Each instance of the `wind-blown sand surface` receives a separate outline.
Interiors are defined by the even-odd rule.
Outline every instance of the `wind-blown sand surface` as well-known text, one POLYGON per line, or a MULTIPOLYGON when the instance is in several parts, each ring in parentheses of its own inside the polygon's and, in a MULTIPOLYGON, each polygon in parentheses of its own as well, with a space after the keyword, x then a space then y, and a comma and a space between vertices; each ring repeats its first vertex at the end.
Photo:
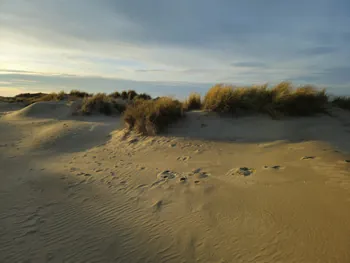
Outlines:
POLYGON ((330 116, 281 120, 277 121, 261 116, 226 119, 201 112, 191 112, 186 119, 172 126, 164 136, 142 137, 124 132, 120 119, 103 117, 71 117, 70 106, 63 104, 38 103, 24 109, 10 113, 14 108, 4 104, 0 106, 0 180, 0 263, 29 262, 218 262, 350 262, 350 142, 350 114, 339 110, 330 116))

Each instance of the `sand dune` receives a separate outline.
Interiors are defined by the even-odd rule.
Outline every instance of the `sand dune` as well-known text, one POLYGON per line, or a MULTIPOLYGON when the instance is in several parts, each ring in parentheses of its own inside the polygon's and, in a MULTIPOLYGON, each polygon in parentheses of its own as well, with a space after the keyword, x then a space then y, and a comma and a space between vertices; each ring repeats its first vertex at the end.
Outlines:
POLYGON ((274 121, 262 116, 228 119, 201 112, 191 112, 186 119, 175 124, 163 136, 145 137, 125 133, 119 118, 71 116, 69 105, 57 103, 39 103, 3 116, 0 121, 0 262, 236 262, 350 262, 350 152, 349 113, 341 111, 334 112, 334 116, 324 116, 274 121))
POLYGON ((78 102, 69 102, 63 101, 61 102, 51 101, 43 102, 37 102, 30 105, 21 109, 22 110, 15 111, 4 116, 5 119, 9 119, 30 118, 58 118, 58 119, 70 117, 72 114, 78 102))

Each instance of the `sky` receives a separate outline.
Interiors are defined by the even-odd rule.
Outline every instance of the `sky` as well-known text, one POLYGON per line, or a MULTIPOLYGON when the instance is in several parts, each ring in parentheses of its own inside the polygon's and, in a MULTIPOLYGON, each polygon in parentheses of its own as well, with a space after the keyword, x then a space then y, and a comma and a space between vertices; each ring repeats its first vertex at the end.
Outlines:
POLYGON ((90 92, 111 92, 115 90, 133 89, 155 95, 168 95, 181 96, 192 91, 203 93, 215 83, 242 85, 273 83, 287 80, 297 84, 313 84, 327 88, 337 94, 350 95, 350 9, 350 0, 210 0, 132 0, 0 0, 0 96, 13 95, 22 92, 45 92, 80 89, 90 92))

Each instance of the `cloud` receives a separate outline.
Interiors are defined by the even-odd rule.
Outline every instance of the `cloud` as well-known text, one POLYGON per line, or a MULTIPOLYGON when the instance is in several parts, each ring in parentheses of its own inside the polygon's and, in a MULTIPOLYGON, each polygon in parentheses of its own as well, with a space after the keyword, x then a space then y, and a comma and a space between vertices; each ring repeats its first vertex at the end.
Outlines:
POLYGON ((33 74, 7 73, 9 74, 0 74, 0 96, 5 96, 2 92, 6 94, 17 94, 21 92, 49 92, 47 91, 57 92, 63 90, 67 92, 73 89, 78 89, 94 93, 104 91, 102 92, 110 93, 116 90, 127 90, 132 89, 141 92, 145 92, 154 96, 169 95, 182 98, 193 91, 197 91, 203 94, 213 83, 203 83, 205 84, 183 82, 149 81, 135 81, 122 79, 91 76, 79 76, 57 75, 49 75, 37 73, 33 74))
POLYGON ((236 67, 251 68, 263 68, 267 67, 267 64, 262 62, 235 62, 237 63, 232 63, 232 66, 236 67))
POLYGON ((0 50, 7 50, 0 55, 0 65, 6 65, 7 69, 14 69, 13 73, 40 72, 41 79, 47 74, 64 74, 65 76, 100 77, 104 79, 126 79, 136 81, 180 82, 193 83, 234 82, 243 83, 279 81, 285 79, 294 79, 299 82, 306 78, 325 81, 334 80, 334 85, 342 85, 348 81, 346 77, 336 78, 340 68, 346 67, 350 58, 350 47, 348 43, 350 32, 347 26, 350 22, 350 3, 346 0, 297 0, 293 1, 261 0, 244 1, 238 0, 188 0, 169 1, 157 0, 141 1, 119 0, 74 0, 47 1, 43 0, 2 0, 0 18, 0 50), (328 80, 317 74, 321 72, 329 76, 328 80))
POLYGON ((311 47, 313 48, 308 48, 301 50, 300 49, 300 54, 308 56, 321 55, 330 54, 337 51, 337 48, 333 47, 311 47))

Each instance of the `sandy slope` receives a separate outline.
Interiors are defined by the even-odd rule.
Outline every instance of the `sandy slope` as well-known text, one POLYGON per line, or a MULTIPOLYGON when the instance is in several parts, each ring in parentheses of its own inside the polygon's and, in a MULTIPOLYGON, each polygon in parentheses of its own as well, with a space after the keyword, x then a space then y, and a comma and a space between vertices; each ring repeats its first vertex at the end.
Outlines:
MULTIPOLYGON (((190 113, 187 119, 171 127, 167 135, 147 138, 124 133, 118 119, 101 117, 87 118, 72 118, 67 107, 61 105, 60 113, 56 112, 52 120, 49 115, 39 116, 34 109, 25 109, 3 116, 0 121, 0 262, 199 262, 350 262, 350 162, 346 162, 350 157, 350 119, 348 113, 340 111, 333 117, 327 116, 294 120, 274 121, 262 116, 236 119, 227 119, 198 112, 190 113)), ((49 107, 40 106, 49 112, 49 107)))

